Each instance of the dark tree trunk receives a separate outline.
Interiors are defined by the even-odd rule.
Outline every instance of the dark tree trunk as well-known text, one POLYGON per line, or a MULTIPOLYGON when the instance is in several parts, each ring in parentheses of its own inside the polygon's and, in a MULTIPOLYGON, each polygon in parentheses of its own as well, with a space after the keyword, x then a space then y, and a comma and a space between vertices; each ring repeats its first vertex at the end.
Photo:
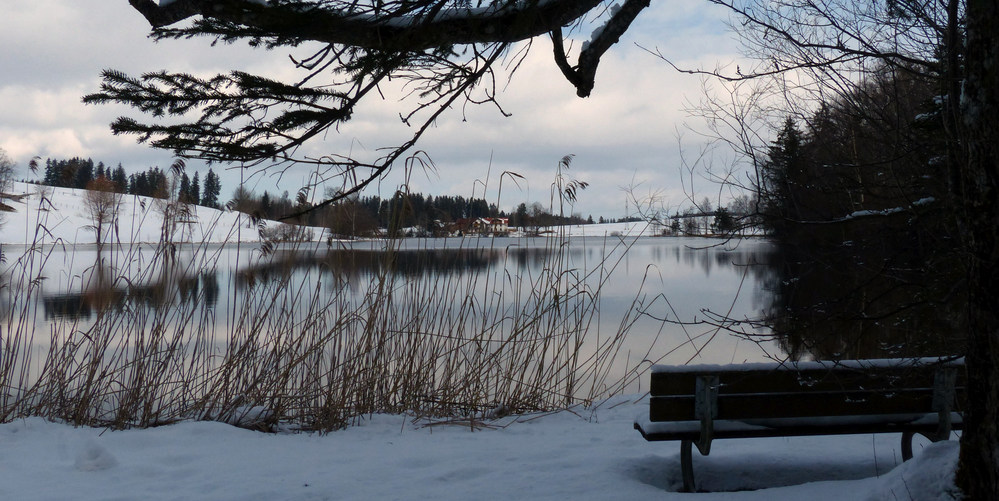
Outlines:
POLYGON ((962 140, 965 156, 959 196, 963 206, 962 217, 966 249, 970 252, 968 353, 967 360, 969 402, 965 412, 965 430, 962 436, 960 459, 956 481, 968 500, 999 500, 999 246, 999 115, 999 0, 967 0, 967 14, 966 76, 962 104, 962 140))

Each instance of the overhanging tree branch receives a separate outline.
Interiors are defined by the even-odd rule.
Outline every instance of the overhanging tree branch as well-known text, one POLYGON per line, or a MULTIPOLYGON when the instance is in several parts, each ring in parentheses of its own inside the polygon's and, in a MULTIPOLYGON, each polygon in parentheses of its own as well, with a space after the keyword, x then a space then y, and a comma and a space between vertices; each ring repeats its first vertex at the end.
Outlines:
POLYGON ((160 71, 136 78, 107 69, 100 91, 83 98, 86 103, 124 103, 155 119, 151 124, 132 117, 121 117, 112 124, 114 134, 132 134, 155 147, 172 150, 175 155, 261 168, 307 164, 326 174, 317 177, 317 183, 339 178, 345 183, 338 198, 351 195, 386 173, 446 109, 463 99, 466 104, 495 103, 499 109, 492 64, 506 53, 509 44, 549 33, 558 33, 556 63, 583 98, 591 93, 600 59, 621 37, 650 0, 624 0, 623 5, 604 8, 599 0, 131 0, 128 4, 148 21, 157 40, 207 36, 223 42, 246 41, 251 45, 272 48, 319 44, 310 57, 291 61, 307 75, 291 84, 237 71, 209 78, 160 71), (356 106, 374 90, 401 80, 405 100, 417 103, 399 116, 403 124, 416 128, 410 140, 391 148, 376 161, 358 160, 349 154, 303 155, 303 146, 310 140, 349 121, 356 106), (570 66, 562 49, 561 28, 578 22, 593 10, 600 26, 580 51, 576 66, 570 66))
POLYGON ((466 3, 443 0, 418 0, 414 2, 363 2, 331 1, 309 2, 234 0, 176 0, 161 6, 150 0, 129 0, 130 4, 147 19, 160 37, 208 35, 226 36, 237 26, 259 38, 283 41, 312 41, 371 49, 417 51, 453 45, 523 41, 547 33, 554 28, 570 24, 598 6, 602 0, 567 0, 531 1, 509 0, 489 3, 484 7, 465 7, 466 3), (203 20, 191 28, 164 28, 198 16, 203 20))
POLYGON ((578 58, 578 64, 572 68, 568 63, 563 44, 561 27, 555 27, 551 32, 554 48, 555 62, 563 74, 576 88, 578 97, 588 97, 594 87, 596 71, 601 58, 611 46, 619 42, 620 38, 629 28, 640 12, 650 5, 650 0, 627 0, 623 6, 615 5, 612 9, 611 18, 594 32, 591 39, 583 45, 578 58))

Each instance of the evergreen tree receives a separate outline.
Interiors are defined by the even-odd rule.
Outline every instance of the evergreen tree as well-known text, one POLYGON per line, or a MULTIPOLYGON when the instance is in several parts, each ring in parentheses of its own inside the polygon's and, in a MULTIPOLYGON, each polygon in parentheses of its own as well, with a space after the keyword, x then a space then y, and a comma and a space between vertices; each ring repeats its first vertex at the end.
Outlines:
POLYGON ((180 183, 177 196, 178 201, 185 203, 189 203, 192 201, 189 199, 190 185, 190 180, 185 172, 181 174, 180 183))
POLYGON ((204 189, 202 194, 201 203, 202 206, 219 209, 220 208, 218 198, 221 191, 221 184, 218 176, 210 168, 204 182, 204 189))
POLYGON ((112 174, 111 179, 116 185, 116 190, 121 193, 124 193, 128 191, 128 179, 125 171, 123 167, 119 164, 114 170, 112 174))
POLYGON ((199 175, 196 171, 191 181, 189 188, 188 196, 188 200, 193 204, 200 204, 200 184, 199 175))
POLYGON ((792 119, 788 118, 769 150, 768 158, 761 169, 760 184, 757 190, 761 206, 763 224, 766 230, 775 235, 783 234, 790 220, 800 220, 805 216, 796 201, 805 186, 795 186, 806 182, 802 179, 804 172, 802 153, 802 135, 792 119))
POLYGON ((151 192, 149 196, 162 199, 166 199, 170 197, 170 183, 166 173, 157 167, 152 167, 149 172, 148 176, 150 184, 151 192))
MULTIPOLYGON (((156 167, 151 167, 147 171, 133 174, 128 177, 127 188, 126 192, 130 194, 149 197, 164 198, 168 195, 167 190, 168 185, 165 173, 156 167)), ((124 172, 120 173, 123 177, 124 172)))
POLYGON ((76 177, 77 159, 70 160, 57 160, 52 162, 52 179, 49 185, 59 187, 73 187, 75 182, 76 177))
POLYGON ((43 180, 43 184, 50 186, 57 186, 60 175, 60 173, 57 162, 55 162, 50 158, 46 158, 46 166, 43 180))
POLYGON ((268 192, 265 190, 259 202, 259 216, 263 218, 270 219, 272 215, 272 203, 271 198, 268 192))
POLYGON ((74 159, 77 163, 77 167, 75 170, 75 182, 70 186, 79 189, 86 189, 86 187, 90 182, 94 180, 94 174, 95 170, 93 161, 90 158, 85 161, 78 159, 74 159))
POLYGON ((136 195, 138 190, 138 174, 131 174, 128 179, 128 183, 126 193, 136 195))
POLYGON ((728 234, 734 231, 736 228, 735 220, 728 209, 720 207, 714 211, 714 221, 713 225, 716 232, 723 234, 728 234))
POLYGON ((528 208, 526 203, 520 203, 517 207, 515 211, 512 224, 518 227, 523 227, 527 226, 528 222, 528 208))

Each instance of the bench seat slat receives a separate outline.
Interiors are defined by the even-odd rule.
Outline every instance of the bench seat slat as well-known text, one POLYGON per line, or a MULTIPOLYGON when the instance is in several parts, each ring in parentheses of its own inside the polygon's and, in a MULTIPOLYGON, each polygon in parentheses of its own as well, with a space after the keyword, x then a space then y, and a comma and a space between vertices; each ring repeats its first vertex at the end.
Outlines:
POLYGON ((651 369, 651 373, 672 373, 676 374, 693 373, 752 372, 791 371, 799 372, 816 370, 827 371, 841 371, 859 370, 865 372, 884 370, 893 370, 901 368, 942 367, 964 367, 964 357, 943 356, 938 357, 876 359, 809 361, 800 361, 762 362, 720 365, 716 364, 670 365, 655 364, 651 369))
MULTIPOLYGON (((779 370, 756 372, 733 372, 705 373, 715 375, 720 378, 719 394, 756 393, 763 391, 769 393, 812 392, 840 391, 855 389, 878 390, 890 390, 895 388, 934 387, 935 368, 906 368, 883 368, 870 373, 855 372, 851 370, 834 372, 826 369, 820 370, 797 371, 779 370)), ((652 395, 683 395, 692 393, 698 373, 652 373, 650 391, 652 395)))
MULTIPOLYGON (((926 413, 933 411, 933 389, 907 389, 888 392, 860 391, 834 393, 820 392, 798 393, 762 393, 727 395, 718 395, 716 419, 759 419, 785 417, 805 417, 926 413)), ((652 397, 650 401, 650 416, 653 421, 681 421, 695 419, 695 398, 691 394, 686 396, 652 397)))
MULTIPOLYGON (((781 418, 765 421, 749 422, 726 420, 713 421, 715 438, 749 438, 849 434, 894 433, 908 431, 920 433, 935 433, 938 425, 938 414, 932 413, 917 415, 847 416, 843 417, 806 419, 794 418, 787 419, 781 418)), ((643 413, 635 421, 634 427, 649 441, 697 440, 700 433, 700 421, 656 422, 650 421, 648 414, 643 413)), ((962 430, 962 419, 960 413, 954 412, 951 416, 952 430, 962 430)))

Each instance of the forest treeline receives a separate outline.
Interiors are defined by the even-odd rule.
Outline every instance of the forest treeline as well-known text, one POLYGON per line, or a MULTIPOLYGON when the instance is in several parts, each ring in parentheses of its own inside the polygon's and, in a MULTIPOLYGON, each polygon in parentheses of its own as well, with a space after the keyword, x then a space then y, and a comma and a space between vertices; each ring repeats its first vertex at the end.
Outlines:
MULTIPOLYGON (((113 168, 88 158, 75 157, 68 159, 46 159, 42 185, 91 190, 99 180, 108 180, 101 187, 109 186, 119 193, 179 201, 219 209, 224 207, 263 219, 330 228, 334 234, 345 236, 370 236, 386 231, 393 235, 440 236, 455 233, 455 223, 476 218, 507 218, 509 227, 534 232, 554 226, 622 222, 643 222, 643 218, 632 216, 618 219, 601 217, 596 221, 590 216, 557 214, 539 202, 518 204, 514 210, 506 211, 482 198, 398 192, 391 197, 371 196, 353 196, 321 208, 315 208, 306 189, 292 197, 287 190, 278 195, 267 191, 257 194, 242 186, 236 187, 230 200, 220 199, 222 187, 218 176, 210 168, 203 181, 197 171, 192 177, 182 170, 173 171, 154 167, 130 175, 120 164, 113 168)), ((744 230, 758 224, 758 220, 747 217, 752 200, 744 195, 735 199, 729 206, 712 210, 707 200, 669 218, 663 225, 663 234, 705 235, 744 230)))
POLYGON ((939 81, 932 76, 895 67, 882 67, 837 98, 823 100, 808 117, 786 118, 767 151, 758 178, 759 222, 776 245, 775 274, 768 287, 774 292, 769 318, 783 346, 793 358, 808 356, 826 359, 942 355, 962 352, 966 316, 961 306, 966 300, 952 204, 948 195, 947 154, 939 81))
POLYGON ((942 165, 947 155, 941 107, 937 94, 939 82, 921 75, 884 67, 860 83, 850 92, 838 98, 821 102, 814 113, 799 121, 787 117, 767 153, 756 190, 761 204, 762 223, 771 235, 790 235, 802 231, 813 232, 816 224, 844 223, 848 226, 867 219, 881 225, 885 221, 917 229, 927 222, 926 214, 943 214, 938 207, 946 202, 948 180, 942 165))
POLYGON ((210 168, 202 183, 199 173, 195 172, 193 178, 181 171, 174 180, 171 174, 157 167, 151 167, 144 171, 137 173, 127 174, 121 163, 113 168, 101 162, 76 157, 69 159, 46 159, 42 183, 49 186, 82 189, 89 189, 94 182, 103 178, 111 182, 114 190, 119 193, 165 199, 175 197, 179 201, 218 209, 221 208, 219 198, 222 188, 219 176, 210 168))
POLYGON ((508 212, 481 198, 452 195, 432 195, 398 192, 393 197, 367 196, 352 196, 317 210, 311 210, 311 205, 301 191, 294 201, 286 191, 279 197, 266 192, 258 196, 238 187, 231 204, 232 209, 267 219, 280 220, 290 214, 303 213, 289 222, 330 228, 334 234, 349 236, 369 236, 386 229, 391 234, 408 234, 414 236, 441 236, 452 232, 454 223, 464 220, 482 218, 507 218, 510 227, 536 228, 569 224, 593 223, 592 217, 584 218, 577 214, 567 216, 554 214, 539 203, 520 203, 514 211, 508 212))
MULTIPOLYGON (((174 198, 180 201, 218 209, 224 206, 262 219, 282 220, 296 213, 302 214, 287 220, 292 223, 328 227, 338 234, 349 236, 369 236, 387 228, 391 232, 405 231, 422 234, 440 234, 452 223, 465 219, 488 217, 507 217, 511 227, 544 227, 568 224, 592 223, 593 219, 575 215, 562 216, 553 214, 539 203, 522 203, 513 211, 507 212, 481 198, 445 195, 438 196, 400 192, 391 197, 369 196, 350 197, 328 207, 314 209, 306 191, 300 191, 293 199, 286 190, 280 195, 265 191, 259 195, 242 186, 236 188, 230 200, 220 200, 222 186, 218 176, 210 168, 203 181, 196 171, 192 178, 185 172, 174 173, 154 166, 137 173, 127 173, 122 165, 111 167, 88 158, 75 157, 68 159, 46 159, 42 185, 90 190, 98 179, 108 179, 116 192, 163 199, 174 198)), ((601 222, 614 220, 601 218, 601 222)))

